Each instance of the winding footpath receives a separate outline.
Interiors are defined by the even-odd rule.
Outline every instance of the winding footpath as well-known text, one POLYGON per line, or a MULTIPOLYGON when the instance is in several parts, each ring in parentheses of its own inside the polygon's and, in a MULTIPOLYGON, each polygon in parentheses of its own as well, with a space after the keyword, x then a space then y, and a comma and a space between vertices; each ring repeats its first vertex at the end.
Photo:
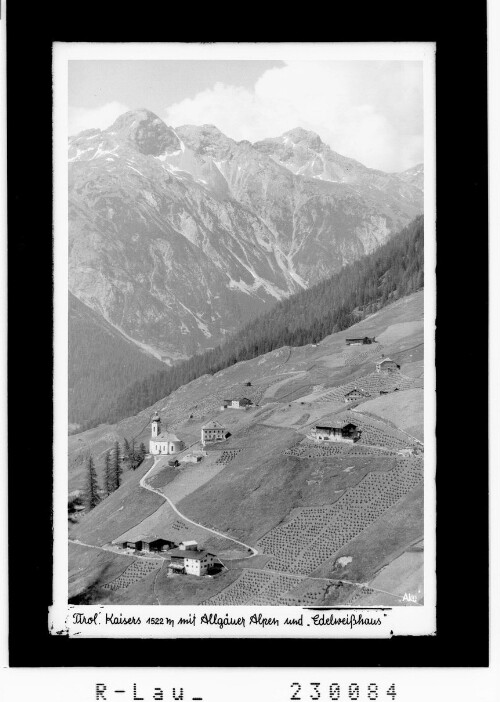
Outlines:
POLYGON ((140 486, 145 489, 160 495, 169 505, 176 514, 185 521, 208 532, 233 542, 245 548, 245 550, 253 552, 251 554, 244 557, 245 558, 250 558, 258 555, 258 550, 234 538, 205 526, 192 520, 181 513, 173 502, 164 493, 148 484, 146 481, 148 477, 155 468, 161 457, 157 457, 152 466, 140 480, 140 486))
MULTIPOLYGON (((179 511, 175 504, 164 494, 160 491, 147 484, 146 480, 157 465, 162 456, 155 458, 154 463, 141 479, 139 483, 142 488, 148 490, 157 494, 163 498, 174 512, 183 520, 216 536, 226 539, 242 547, 247 551, 251 551, 251 553, 238 559, 241 560, 252 558, 259 553, 257 549, 234 538, 205 526, 187 517, 179 511)), ((130 553, 126 551, 119 551, 111 545, 101 545, 89 544, 76 539, 68 538, 68 542, 78 545, 98 550, 112 553, 136 559, 137 558, 153 561, 157 561, 161 558, 135 553, 130 553)), ((140 522, 134 527, 139 526, 140 522)))

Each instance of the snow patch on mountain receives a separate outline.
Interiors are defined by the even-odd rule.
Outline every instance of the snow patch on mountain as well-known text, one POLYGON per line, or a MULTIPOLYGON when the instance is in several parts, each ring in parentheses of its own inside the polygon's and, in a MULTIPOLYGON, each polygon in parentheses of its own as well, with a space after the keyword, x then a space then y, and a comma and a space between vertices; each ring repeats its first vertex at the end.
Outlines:
POLYGON ((141 176, 143 177, 143 173, 140 171, 135 167, 129 164, 128 163, 128 168, 129 168, 137 173, 141 176))
POLYGON ((177 299, 178 304, 189 314, 193 317, 197 326, 202 332, 206 338, 211 338, 212 335, 209 330, 207 324, 202 321, 197 314, 196 314, 185 305, 177 299))

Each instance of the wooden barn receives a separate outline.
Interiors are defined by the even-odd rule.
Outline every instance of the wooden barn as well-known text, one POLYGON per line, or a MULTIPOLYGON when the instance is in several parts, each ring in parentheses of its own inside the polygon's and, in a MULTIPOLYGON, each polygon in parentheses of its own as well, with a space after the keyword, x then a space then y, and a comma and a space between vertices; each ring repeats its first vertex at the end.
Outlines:
POLYGON ((342 442, 353 443, 359 439, 361 433, 353 423, 342 420, 335 420, 316 425, 311 431, 309 438, 319 442, 342 442))
POLYGON ((154 552, 163 552, 168 551, 176 546, 175 542, 161 538, 158 538, 151 541, 144 543, 147 543, 149 547, 149 551, 154 552))
POLYGON ((372 344, 375 340, 375 338, 371 338, 366 336, 365 337, 359 338, 346 338, 346 345, 357 345, 372 344))
POLYGON ((129 540, 121 542, 120 544, 123 549, 127 548, 147 552, 165 552, 175 547, 176 543, 170 540, 168 540, 154 535, 137 538, 134 536, 128 537, 134 540, 129 540))

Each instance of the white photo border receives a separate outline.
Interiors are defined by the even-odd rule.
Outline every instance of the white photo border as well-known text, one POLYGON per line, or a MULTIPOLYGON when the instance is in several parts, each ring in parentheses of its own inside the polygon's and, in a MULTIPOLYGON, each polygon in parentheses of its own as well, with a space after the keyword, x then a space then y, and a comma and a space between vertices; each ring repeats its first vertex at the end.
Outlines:
POLYGON ((53 44, 54 124, 54 459, 54 534, 53 605, 50 610, 49 625, 51 633, 90 638, 242 638, 378 638, 396 635, 430 635, 436 632, 436 498, 435 489, 436 445, 435 432, 436 410, 435 345, 436 292, 436 210, 435 187, 436 182, 435 75, 435 44, 430 42, 344 43, 218 43, 212 44, 160 43, 71 43, 57 42, 53 44), (385 610, 382 624, 375 632, 373 626, 341 626, 297 630, 282 625, 263 631, 257 626, 254 634, 240 626, 214 627, 208 629, 178 626, 171 630, 145 626, 146 617, 173 616, 177 619, 194 611, 198 615, 217 611, 223 616, 228 612, 233 619, 259 611, 265 616, 278 616, 277 610, 286 610, 287 617, 296 617, 308 610, 301 607, 250 607, 154 606, 68 605, 68 552, 67 495, 68 473, 67 443, 68 431, 68 181, 67 158, 68 114, 68 62, 72 60, 298 60, 306 61, 365 60, 422 60, 424 77, 424 216, 425 228, 424 349, 424 426, 426 447, 424 462, 424 582, 425 604, 420 607, 366 608, 347 608, 335 612, 339 617, 354 612, 373 619, 374 610, 385 610), (140 626, 106 625, 106 613, 130 617, 139 611, 142 621, 140 626), (89 616, 98 613, 102 626, 76 624, 72 615, 76 610, 89 616))

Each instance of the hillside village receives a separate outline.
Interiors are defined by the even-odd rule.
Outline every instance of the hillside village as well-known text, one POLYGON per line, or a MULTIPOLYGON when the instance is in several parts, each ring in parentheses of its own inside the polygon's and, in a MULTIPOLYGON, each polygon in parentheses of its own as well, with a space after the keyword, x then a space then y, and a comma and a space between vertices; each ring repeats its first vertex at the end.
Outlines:
POLYGON ((285 347, 189 382, 153 406, 112 426, 103 425, 69 438, 70 492, 80 488, 89 451, 95 458, 99 481, 103 479, 103 458, 114 442, 129 437, 148 446, 147 456, 135 470, 125 470, 121 486, 70 526, 70 602, 185 604, 415 605, 423 603, 423 292, 418 292, 391 304, 348 329, 302 347, 285 347), (403 601, 406 591, 416 593, 416 601, 403 601))

